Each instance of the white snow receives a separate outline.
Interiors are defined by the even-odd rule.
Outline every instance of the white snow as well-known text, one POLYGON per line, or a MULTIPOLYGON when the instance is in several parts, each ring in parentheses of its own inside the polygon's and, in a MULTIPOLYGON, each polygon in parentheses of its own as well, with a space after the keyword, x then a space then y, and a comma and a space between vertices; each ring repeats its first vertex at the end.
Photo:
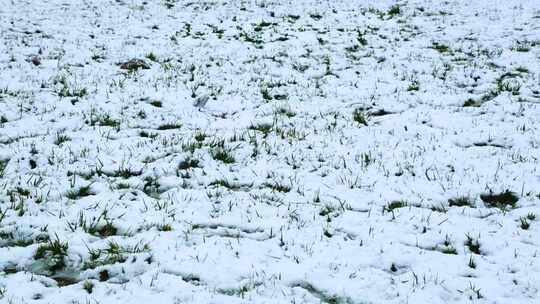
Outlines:
POLYGON ((0 0, 0 303, 416 303, 540 303, 540 6, 537 0, 367 1, 282 1, 72 0, 22 1, 0 0), (143 59, 150 69, 124 70, 119 65, 132 59, 143 59))

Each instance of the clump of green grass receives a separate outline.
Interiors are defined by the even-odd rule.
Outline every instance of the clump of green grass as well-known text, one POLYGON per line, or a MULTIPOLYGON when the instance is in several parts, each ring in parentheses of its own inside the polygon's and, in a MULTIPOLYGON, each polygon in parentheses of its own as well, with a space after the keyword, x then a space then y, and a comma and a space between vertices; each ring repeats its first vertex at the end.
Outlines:
POLYGON ((150 69, 150 65, 149 65, 143 60, 134 58, 119 64, 120 69, 125 70, 126 70, 130 73, 132 73, 141 69, 146 70, 146 69, 150 69))
POLYGON ((276 114, 283 115, 289 118, 295 117, 296 115, 296 113, 289 109, 284 107, 280 107, 274 110, 275 115, 276 114))
POLYGON ((386 206, 385 205, 383 210, 386 212, 390 212, 394 210, 395 209, 406 207, 408 205, 406 201, 402 200, 396 200, 389 203, 386 206))
POLYGON ((225 179, 218 179, 213 181, 209 184, 210 186, 215 185, 227 188, 231 190, 238 190, 243 188, 246 187, 248 188, 252 186, 252 184, 246 185, 241 184, 237 182, 231 182, 225 179))
POLYGON ((430 211, 431 210, 435 212, 445 213, 449 210, 443 205, 445 204, 439 204, 441 205, 436 206, 438 205, 433 205, 430 207, 430 211))
POLYGON ((479 241, 468 234, 466 236, 465 246, 467 246, 471 252, 475 253, 476 254, 481 254, 479 241))
POLYGON ((161 225, 157 225, 158 232, 159 231, 166 232, 171 231, 173 230, 172 226, 169 224, 159 224, 161 225))
POLYGON ((154 139, 158 136, 160 135, 156 133, 150 133, 146 131, 145 132, 144 130, 139 132, 139 136, 142 137, 154 139))
POLYGON ((230 164, 235 163, 235 159, 234 156, 231 151, 222 147, 216 147, 215 149, 211 150, 211 155, 214 160, 217 160, 222 162, 226 164, 230 164))
POLYGON ((527 218, 525 217, 520 217, 520 225, 521 229, 526 230, 528 230, 530 228, 530 224, 527 218))
POLYGON ((391 18, 393 18, 395 16, 399 16, 401 13, 401 8, 398 4, 391 6, 387 12, 387 15, 391 18))
POLYGON ((31 146, 31 148, 29 152, 31 153, 29 154, 35 155, 39 154, 39 150, 36 147, 34 143, 31 146))
POLYGON ((85 232, 96 236, 100 236, 103 238, 114 235, 117 235, 117 228, 113 224, 112 220, 107 216, 107 211, 105 209, 97 218, 95 217, 89 218, 85 216, 84 212, 80 211, 78 218, 73 221, 68 221, 67 225, 69 230, 73 232, 80 228, 85 232), (102 219, 105 221, 105 225, 101 225, 100 223, 102 219))
POLYGON ((300 16, 298 15, 288 15, 287 18, 290 23, 295 23, 299 18, 300 20, 300 16))
POLYGON ((109 221, 107 221, 106 224, 97 231, 101 237, 105 238, 110 236, 117 235, 118 229, 109 221))
POLYGON ((364 109, 358 108, 354 110, 353 115, 353 120, 358 123, 362 125, 368 126, 367 117, 363 110, 364 109))
POLYGON ((3 159, 5 160, 0 160, 0 177, 3 177, 8 163, 9 163, 9 159, 3 159))
POLYGON ((332 238, 333 236, 333 235, 328 229, 324 229, 323 235, 328 238, 332 238))
POLYGON ((447 254, 456 255, 458 254, 456 248, 452 246, 448 246, 450 247, 445 247, 440 250, 441 253, 447 254))
POLYGON ((89 294, 91 294, 93 291, 94 285, 92 281, 88 280, 87 280, 83 282, 83 286, 82 286, 85 291, 89 294))
POLYGON ((248 127, 248 129, 258 131, 262 133, 263 133, 264 137, 269 136, 267 135, 271 133, 273 126, 273 124, 269 123, 263 123, 256 125, 252 125, 248 127))
POLYGON ((92 126, 107 126, 115 128, 118 128, 120 125, 120 121, 112 118, 110 117, 109 113, 101 114, 92 113, 89 123, 92 126))
MULTIPOLYGON (((11 196, 16 194, 24 197, 28 197, 30 195, 30 191, 27 189, 17 186, 16 188, 8 191, 8 194, 11 196)), ((12 201, 13 203, 13 200, 9 200, 12 201)))
POLYGON ((128 259, 129 255, 147 252, 149 252, 151 248, 147 244, 143 244, 139 243, 134 246, 123 246, 115 242, 110 241, 105 248, 101 249, 88 249, 89 256, 89 260, 86 261, 83 267, 85 269, 93 269, 100 266, 113 264, 118 263, 123 263, 128 259))
POLYGON ((144 56, 151 61, 156 62, 158 61, 158 59, 156 55, 152 52, 149 53, 144 56))
POLYGON ((479 300, 480 299, 484 298, 484 296, 480 293, 481 289, 476 287, 471 283, 473 282, 469 282, 469 286, 468 289, 472 292, 472 296, 470 293, 468 299, 472 301, 475 299, 479 300))
POLYGON ((448 201, 449 206, 452 207, 456 206, 457 207, 461 207, 466 206, 473 207, 470 197, 466 196, 457 196, 459 197, 450 198, 448 201))
POLYGON ((193 168, 199 168, 199 163, 201 162, 197 159, 196 159, 189 156, 187 158, 179 162, 177 169, 180 170, 187 170, 193 168))
POLYGON ((264 30, 265 27, 270 27, 268 26, 277 25, 274 23, 263 21, 262 21, 254 27, 254 31, 256 32, 260 32, 264 30))
POLYGON ((280 192, 287 193, 291 191, 292 187, 286 184, 275 181, 273 182, 267 182, 263 183, 263 186, 271 189, 274 191, 280 192))
POLYGON ((177 0, 165 0, 164 3, 165 7, 168 9, 172 9, 176 4, 177 0))
POLYGON ((147 115, 145 111, 144 110, 140 110, 137 114, 137 118, 138 117, 143 120, 147 118, 147 115))
POLYGON ((271 102, 269 101, 273 100, 273 96, 270 93, 267 87, 265 86, 260 88, 262 89, 260 90, 262 98, 266 101, 264 102, 271 102))
POLYGON ((198 142, 200 143, 204 141, 208 136, 206 133, 198 131, 194 136, 194 139, 198 142))
POLYGON ((497 78, 496 83, 496 88, 492 90, 492 95, 496 96, 501 94, 503 92, 509 92, 513 95, 519 95, 522 84, 517 78, 522 76, 518 73, 514 72, 506 72, 497 78))
POLYGON ((160 186, 158 177, 148 176, 144 178, 143 192, 149 196, 152 197, 159 197, 159 192, 160 186))
POLYGON ((312 19, 317 20, 323 19, 322 18, 323 16, 317 13, 313 13, 309 15, 312 19))
POLYGON ((76 89, 72 89, 68 87, 70 86, 64 85, 63 87, 56 91, 56 93, 59 97, 76 97, 81 98, 87 95, 88 93, 87 89, 86 88, 76 89))
POLYGON ((471 269, 476 269, 477 265, 475 261, 474 260, 473 256, 471 254, 471 256, 468 263, 468 267, 473 268, 471 269))
POLYGON ((94 194, 91 190, 89 184, 88 186, 84 186, 77 189, 71 190, 66 193, 66 197, 70 199, 75 200, 84 197, 92 195, 94 195, 94 194))
POLYGON ((456 255, 458 254, 456 248, 454 247, 450 238, 447 234, 443 243, 443 244, 442 248, 438 246, 435 246, 434 250, 437 250, 441 252, 441 253, 448 254, 456 255))
POLYGON ((55 136, 54 143, 54 144, 59 145, 63 144, 63 143, 68 141, 72 139, 70 137, 66 135, 61 132, 57 132, 55 136))
POLYGON ((142 171, 140 170, 134 170, 130 168, 126 168, 122 167, 113 172, 113 177, 120 177, 124 179, 128 179, 128 178, 136 176, 140 176, 142 173, 142 171))
POLYGON ((480 197, 487 207, 496 208, 500 209, 505 210, 509 208, 515 208, 519 198, 514 192, 507 190, 503 192, 499 193, 494 193, 492 192, 481 194, 480 197))
POLYGON ((126 183, 117 183, 114 187, 115 189, 120 190, 125 189, 129 189, 133 187, 130 184, 126 183))
POLYGON ((288 95, 286 94, 276 94, 272 97, 276 100, 286 100, 288 97, 288 95))
POLYGON ((251 36, 251 35, 245 32, 242 32, 238 35, 243 38, 244 38, 244 41, 247 42, 254 44, 256 48, 262 48, 262 44, 264 43, 264 40, 260 39, 259 36, 261 35, 255 35, 251 36))
POLYGON ((362 167, 366 169, 369 165, 374 163, 375 161, 375 159, 371 151, 367 151, 369 152, 362 152, 357 158, 360 162, 362 167))
POLYGON ((516 72, 528 74, 529 73, 529 69, 523 66, 520 66, 516 68, 516 72))
POLYGON ((224 179, 218 179, 213 181, 208 185, 211 186, 219 186, 230 189, 234 188, 232 184, 228 180, 224 179))
POLYGON ((61 242, 57 236, 56 240, 49 240, 49 242, 41 245, 38 247, 36 252, 34 255, 34 260, 43 260, 48 270, 55 272, 64 268, 65 266, 65 257, 67 256, 68 248, 68 242, 61 242))
POLYGON ((325 217, 323 216, 327 216, 335 212, 335 208, 333 206, 329 205, 326 205, 320 210, 319 215, 325 217))
POLYGON ((483 104, 481 103, 483 102, 475 100, 471 98, 469 98, 464 102, 462 106, 465 107, 479 107, 483 104))
POLYGON ((528 52, 530 51, 532 47, 538 45, 539 42, 523 40, 521 41, 516 41, 514 46, 510 49, 517 52, 528 52))
POLYGON ((439 52, 440 53, 446 53, 450 51, 450 49, 448 45, 436 42, 433 42, 431 48, 439 52))
POLYGON ((413 92, 414 90, 414 92, 419 91, 420 87, 420 85, 418 81, 417 80, 413 80, 409 85, 407 88, 408 93, 409 92, 413 92))
POLYGON ((178 123, 166 123, 159 126, 158 126, 157 130, 165 130, 178 129, 182 127, 182 124, 178 123))
POLYGON ((197 149, 199 149, 203 147, 203 143, 198 141, 189 141, 182 144, 182 150, 186 152, 194 153, 197 149))
POLYGON ((365 32, 360 32, 362 31, 357 30, 357 40, 360 45, 365 46, 368 44, 368 43, 365 37, 365 32))

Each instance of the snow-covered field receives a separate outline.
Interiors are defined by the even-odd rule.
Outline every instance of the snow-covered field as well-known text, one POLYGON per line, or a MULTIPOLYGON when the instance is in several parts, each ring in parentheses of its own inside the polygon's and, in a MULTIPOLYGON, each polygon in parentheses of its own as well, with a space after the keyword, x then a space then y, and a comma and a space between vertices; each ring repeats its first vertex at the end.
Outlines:
POLYGON ((361 1, 342 0, 258 1, 46 0, 38 1, 0 0, 0 303, 540 303, 540 4, 539 0, 361 1))

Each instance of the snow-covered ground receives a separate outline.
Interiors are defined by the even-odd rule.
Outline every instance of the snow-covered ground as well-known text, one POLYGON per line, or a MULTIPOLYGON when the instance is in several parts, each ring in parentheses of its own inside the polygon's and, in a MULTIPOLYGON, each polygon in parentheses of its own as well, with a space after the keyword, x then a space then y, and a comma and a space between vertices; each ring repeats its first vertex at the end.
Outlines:
POLYGON ((258 1, 48 0, 38 1, 0 0, 0 303, 400 303, 540 303, 540 4, 538 0, 362 1, 340 0, 258 1))

